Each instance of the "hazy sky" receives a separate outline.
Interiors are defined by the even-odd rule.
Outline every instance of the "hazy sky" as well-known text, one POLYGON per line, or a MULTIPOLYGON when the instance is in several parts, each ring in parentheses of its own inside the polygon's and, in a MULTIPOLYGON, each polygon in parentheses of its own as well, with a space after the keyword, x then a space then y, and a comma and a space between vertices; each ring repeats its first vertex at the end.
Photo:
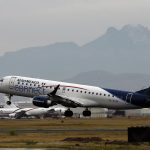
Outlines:
POLYGON ((0 53, 19 49, 25 47, 44 45, 56 42, 73 41, 81 45, 86 43, 98 37, 104 33, 108 27, 113 26, 120 28, 126 24, 141 24, 150 28, 150 0, 0 0, 0 53))

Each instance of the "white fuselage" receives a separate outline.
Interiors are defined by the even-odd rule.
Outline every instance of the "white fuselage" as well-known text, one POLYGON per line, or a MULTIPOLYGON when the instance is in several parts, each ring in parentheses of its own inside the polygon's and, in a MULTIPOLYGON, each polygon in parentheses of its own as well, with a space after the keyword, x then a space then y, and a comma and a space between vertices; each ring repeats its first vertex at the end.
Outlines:
POLYGON ((0 82, 0 92, 3 93, 11 95, 15 95, 27 97, 32 97, 40 95, 45 95, 53 91, 56 86, 60 85, 56 95, 68 98, 75 102, 79 103, 83 105, 83 107, 99 107, 115 109, 126 109, 137 108, 137 106, 131 104, 113 95, 107 91, 99 87, 85 85, 69 83, 55 81, 47 80, 32 78, 17 76, 8 76, 4 77, 2 82, 0 82))

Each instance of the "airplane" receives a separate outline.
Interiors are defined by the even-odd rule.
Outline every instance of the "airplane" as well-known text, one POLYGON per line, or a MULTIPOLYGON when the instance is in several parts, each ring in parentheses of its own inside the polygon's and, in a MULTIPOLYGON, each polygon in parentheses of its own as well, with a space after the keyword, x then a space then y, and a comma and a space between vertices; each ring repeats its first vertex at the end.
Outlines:
MULTIPOLYGON (((21 108, 17 107, 14 103, 12 103, 9 105, 5 104, 3 108, 0 108, 0 115, 3 116, 15 119, 19 119, 23 117, 27 117, 34 116, 38 118, 42 118, 45 114, 58 114, 63 115, 66 109, 65 107, 58 105, 52 106, 48 108, 21 108)), ((4 98, 5 102, 7 99, 7 98, 5 95, 4 98)))
POLYGON ((33 104, 36 106, 48 108, 49 107, 58 104, 60 104, 68 108, 67 109, 64 115, 67 117, 72 117, 73 115, 73 111, 69 109, 71 108, 82 107, 86 109, 82 113, 84 117, 91 116, 91 113, 90 108, 95 107, 105 108, 112 109, 133 109, 146 108, 150 108, 150 88, 148 88, 138 91, 134 92, 117 90, 104 88, 93 86, 85 85, 70 83, 56 81, 40 79, 27 77, 17 76, 4 76, 0 81, 0 93, 5 93, 9 99, 6 104, 10 105, 11 103, 11 98, 13 95, 33 98, 33 104))

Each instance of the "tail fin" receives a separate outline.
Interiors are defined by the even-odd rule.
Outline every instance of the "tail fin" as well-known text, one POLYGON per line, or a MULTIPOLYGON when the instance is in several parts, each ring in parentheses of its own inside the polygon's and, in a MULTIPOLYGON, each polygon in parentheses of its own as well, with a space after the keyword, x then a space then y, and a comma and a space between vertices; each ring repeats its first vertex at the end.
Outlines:
POLYGON ((9 101, 9 98, 6 96, 4 96, 4 101, 5 103, 4 108, 19 108, 13 103, 10 104, 12 105, 9 105, 5 102, 9 101))
POLYGON ((147 88, 136 92, 137 93, 138 93, 150 96, 150 87, 147 88))

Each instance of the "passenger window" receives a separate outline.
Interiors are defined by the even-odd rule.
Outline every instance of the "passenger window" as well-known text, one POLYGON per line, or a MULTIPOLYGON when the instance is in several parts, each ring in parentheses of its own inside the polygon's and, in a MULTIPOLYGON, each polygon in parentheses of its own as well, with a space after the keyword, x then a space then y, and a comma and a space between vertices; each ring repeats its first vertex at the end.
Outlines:
POLYGON ((85 90, 85 95, 87 93, 85 90))
POLYGON ((75 91, 78 92, 78 90, 75 91))
POLYGON ((106 96, 106 94, 103 95, 106 96))
POLYGON ((89 94, 91 93, 90 91, 89 94))

